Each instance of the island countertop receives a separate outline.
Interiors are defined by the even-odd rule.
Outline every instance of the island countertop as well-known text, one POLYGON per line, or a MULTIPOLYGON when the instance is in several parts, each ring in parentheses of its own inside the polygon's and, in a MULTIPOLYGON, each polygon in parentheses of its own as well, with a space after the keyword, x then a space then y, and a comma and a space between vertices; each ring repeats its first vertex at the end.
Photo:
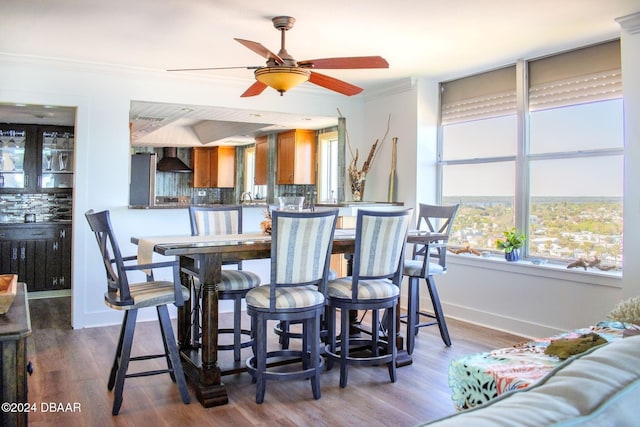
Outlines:
POLYGON ((359 202, 355 201, 345 201, 343 202, 330 203, 324 202, 320 202, 315 204, 315 206, 328 207, 350 207, 348 208, 354 207, 358 208, 369 207, 400 206, 404 206, 404 202, 386 202, 364 201, 359 202))

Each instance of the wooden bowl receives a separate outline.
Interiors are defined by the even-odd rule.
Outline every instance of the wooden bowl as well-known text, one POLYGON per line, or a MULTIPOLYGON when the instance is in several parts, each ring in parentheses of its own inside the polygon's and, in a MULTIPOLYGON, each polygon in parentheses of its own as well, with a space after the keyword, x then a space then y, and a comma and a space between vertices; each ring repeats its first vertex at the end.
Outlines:
POLYGON ((17 275, 13 274, 5 274, 0 276, 0 314, 4 314, 8 312, 9 309, 15 298, 17 289, 17 275))

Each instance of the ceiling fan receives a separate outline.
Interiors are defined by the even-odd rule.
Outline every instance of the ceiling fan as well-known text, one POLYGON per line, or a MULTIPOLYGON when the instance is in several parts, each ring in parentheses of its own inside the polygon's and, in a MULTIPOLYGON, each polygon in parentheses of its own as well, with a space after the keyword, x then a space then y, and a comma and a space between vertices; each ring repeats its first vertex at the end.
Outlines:
POLYGON ((171 69, 166 71, 192 71, 245 68, 254 70, 256 81, 240 97, 249 97, 259 95, 269 86, 276 90, 282 95, 288 90, 302 83, 307 81, 330 90, 349 96, 355 95, 362 92, 362 88, 338 79, 314 71, 311 69, 354 69, 377 68, 388 68, 389 64, 383 57, 375 56, 326 58, 297 61, 288 53, 285 47, 285 32, 294 26, 295 18, 287 16, 277 16, 272 19, 274 27, 281 32, 281 48, 277 55, 258 42, 235 38, 235 40, 254 52, 267 59, 266 66, 223 67, 171 69))

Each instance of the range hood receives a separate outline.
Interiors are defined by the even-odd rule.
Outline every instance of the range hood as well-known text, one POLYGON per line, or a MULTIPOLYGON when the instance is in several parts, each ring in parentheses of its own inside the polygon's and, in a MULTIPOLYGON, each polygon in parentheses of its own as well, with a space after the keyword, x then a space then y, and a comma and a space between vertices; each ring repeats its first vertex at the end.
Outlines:
POLYGON ((158 161, 157 166, 157 170, 163 172, 186 173, 191 173, 192 169, 188 166, 181 160, 177 156, 177 147, 164 147, 163 150, 163 157, 158 161))

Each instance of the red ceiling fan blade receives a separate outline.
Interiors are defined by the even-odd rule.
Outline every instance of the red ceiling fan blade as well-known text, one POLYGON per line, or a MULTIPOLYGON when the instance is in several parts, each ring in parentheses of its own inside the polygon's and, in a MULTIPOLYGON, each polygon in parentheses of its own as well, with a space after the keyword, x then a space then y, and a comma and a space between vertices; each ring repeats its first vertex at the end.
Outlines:
POLYGON ((298 66, 319 69, 354 69, 377 68, 388 68, 389 66, 388 62, 380 56, 366 56, 362 57, 351 57, 329 58, 315 59, 300 61, 298 62, 298 66))
POLYGON ((242 39, 235 38, 233 39, 237 41, 249 49, 260 55, 268 60, 273 59, 276 63, 280 64, 284 63, 283 59, 276 54, 272 52, 260 43, 242 39))
POLYGON ((360 93, 364 90, 359 87, 346 82, 341 80, 336 79, 332 77, 312 71, 310 74, 309 82, 337 92, 347 96, 355 95, 360 93))
POLYGON ((241 96, 242 97, 249 97, 258 95, 262 93, 267 87, 268 86, 259 81, 257 81, 251 85, 241 96))

